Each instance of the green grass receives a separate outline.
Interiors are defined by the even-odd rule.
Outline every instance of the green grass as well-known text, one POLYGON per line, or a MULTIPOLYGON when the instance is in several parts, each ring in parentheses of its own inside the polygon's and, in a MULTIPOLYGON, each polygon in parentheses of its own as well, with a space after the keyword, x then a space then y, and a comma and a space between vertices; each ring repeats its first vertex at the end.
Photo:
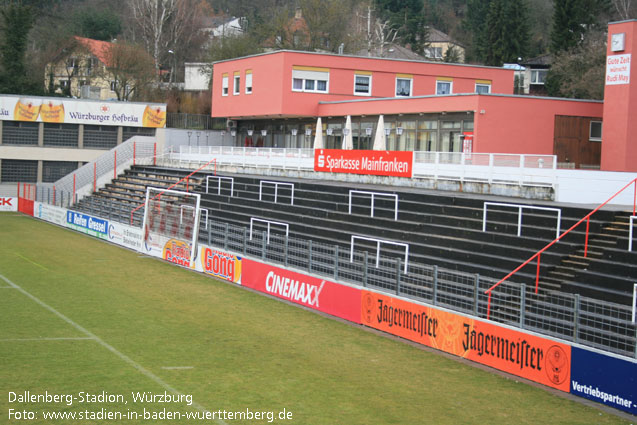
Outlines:
MULTIPOLYGON (((275 423, 331 425, 336 424, 611 424, 625 423, 618 417, 531 386, 465 364, 281 302, 49 224, 15 214, 4 213, 0 215, 0 274, 81 327, 73 326, 17 289, 0 289, 0 423, 22 423, 8 420, 9 409, 35 411, 39 419, 27 423, 158 423, 154 421, 46 421, 41 418, 44 410, 77 412, 104 408, 112 411, 153 410, 198 411, 185 403, 157 404, 133 404, 130 394, 134 391, 164 392, 166 385, 192 397, 199 406, 211 411, 291 411, 294 419, 275 423), (35 393, 96 393, 123 394, 127 403, 82 404, 9 403, 8 393, 28 391, 35 393), (97 339, 52 339, 57 338, 88 338, 82 328, 95 335, 97 339), (188 369, 163 369, 167 367, 192 367, 188 369)), ((268 420, 225 420, 227 424, 263 424, 268 420)), ((0 287, 11 286, 0 278, 0 287)), ((159 423, 186 423, 172 420, 159 423)))

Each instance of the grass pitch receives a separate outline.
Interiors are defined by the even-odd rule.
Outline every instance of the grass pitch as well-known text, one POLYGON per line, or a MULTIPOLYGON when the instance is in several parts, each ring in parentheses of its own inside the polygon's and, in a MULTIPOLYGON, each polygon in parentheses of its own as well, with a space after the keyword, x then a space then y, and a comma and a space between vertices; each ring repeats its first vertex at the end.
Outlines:
POLYGON ((94 424, 121 423, 178 423, 342 425, 369 424, 616 424, 625 422, 619 417, 536 388, 364 330, 139 254, 18 214, 0 213, 0 406, 0 423, 94 424), (235 419, 222 411, 259 414, 261 419, 235 419), (47 395, 72 396, 71 403, 37 399, 47 395), (206 411, 216 419, 184 419, 185 413, 204 415, 206 411), (75 415, 76 419, 44 419, 52 413, 75 415), (135 402, 133 393, 165 398, 135 402), (36 400, 12 400, 25 393, 36 396, 36 400), (17 413, 37 416, 27 421, 15 419, 17 413), (182 419, 168 419, 169 412, 180 412, 182 419), (164 402, 177 394, 183 395, 180 402, 164 402), (156 415, 145 421, 144 412, 156 415))

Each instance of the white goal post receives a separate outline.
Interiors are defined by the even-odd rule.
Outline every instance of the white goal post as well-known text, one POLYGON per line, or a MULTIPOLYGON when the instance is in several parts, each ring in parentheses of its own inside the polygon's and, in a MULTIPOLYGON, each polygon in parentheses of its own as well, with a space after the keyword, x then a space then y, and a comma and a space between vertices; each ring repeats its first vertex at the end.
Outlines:
POLYGON ((147 187, 143 223, 143 234, 144 248, 147 253, 186 267, 194 266, 194 261, 196 257, 200 220, 200 195, 188 192, 151 187, 147 187))

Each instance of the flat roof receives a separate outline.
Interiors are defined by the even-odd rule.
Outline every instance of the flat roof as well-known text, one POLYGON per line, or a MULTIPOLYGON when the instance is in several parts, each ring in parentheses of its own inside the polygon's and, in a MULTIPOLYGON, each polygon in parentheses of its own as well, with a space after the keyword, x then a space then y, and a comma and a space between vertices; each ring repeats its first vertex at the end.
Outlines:
POLYGON ((442 66, 454 66, 502 70, 511 71, 511 70, 503 67, 499 67, 482 65, 459 63, 443 62, 437 61, 417 60, 375 57, 359 56, 348 54, 339 55, 335 53, 288 50, 283 49, 269 52, 264 52, 246 56, 212 62, 212 64, 224 63, 249 58, 269 55, 286 53, 299 54, 304 54, 322 56, 342 57, 347 58, 361 60, 381 60, 408 63, 415 63, 442 66))

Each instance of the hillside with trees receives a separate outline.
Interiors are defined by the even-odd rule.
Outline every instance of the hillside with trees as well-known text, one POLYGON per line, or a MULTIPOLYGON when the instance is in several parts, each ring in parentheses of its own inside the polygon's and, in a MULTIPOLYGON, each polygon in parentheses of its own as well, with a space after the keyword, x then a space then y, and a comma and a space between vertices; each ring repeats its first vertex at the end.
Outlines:
MULTIPOLYGON (((630 0, 291 0, 0 0, 0 93, 52 95, 52 88, 46 84, 44 67, 63 52, 72 36, 115 42, 127 53, 141 48, 154 60, 155 80, 183 81, 184 62, 210 62, 262 52, 266 49, 290 49, 351 54, 393 44, 404 47, 422 56, 428 45, 430 28, 444 32, 465 49, 465 62, 502 67, 503 63, 518 63, 546 53, 551 53, 552 65, 547 82, 548 94, 556 96, 603 98, 604 59, 607 22, 635 17, 637 6, 630 0), (227 34, 215 34, 213 30, 234 17, 239 18, 240 29, 227 34)), ((139 90, 132 100, 160 100, 166 98, 155 83, 155 89, 139 90)), ((455 61, 458 57, 450 55, 444 60, 455 61)))

